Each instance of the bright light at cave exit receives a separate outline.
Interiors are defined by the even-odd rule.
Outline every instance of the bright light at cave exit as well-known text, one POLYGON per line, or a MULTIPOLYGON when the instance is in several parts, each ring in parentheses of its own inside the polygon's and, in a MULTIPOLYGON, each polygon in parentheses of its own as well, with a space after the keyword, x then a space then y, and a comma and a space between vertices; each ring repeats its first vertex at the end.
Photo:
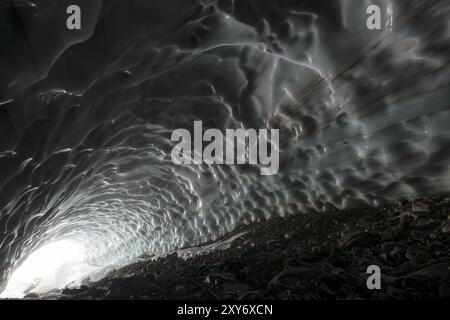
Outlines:
POLYGON ((69 284, 79 281, 93 271, 94 267, 86 263, 86 252, 83 246, 73 241, 61 240, 40 247, 28 256, 21 266, 16 269, 10 278, 4 291, 0 294, 0 298, 21 298, 28 293, 35 292, 33 293, 45 292, 53 289, 62 288, 69 284))

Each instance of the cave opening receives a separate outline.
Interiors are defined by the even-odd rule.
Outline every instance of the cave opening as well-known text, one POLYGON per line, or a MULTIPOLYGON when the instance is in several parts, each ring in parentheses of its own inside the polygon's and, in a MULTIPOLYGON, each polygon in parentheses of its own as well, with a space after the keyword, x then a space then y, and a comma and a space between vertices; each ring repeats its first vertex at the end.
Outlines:
POLYGON ((45 293, 52 290, 63 288, 70 284, 75 285, 80 285, 82 280, 90 274, 99 268, 88 263, 86 248, 83 244, 72 240, 59 240, 40 246, 24 259, 24 260, 13 272, 8 280, 4 291, 0 293, 0 298, 23 298, 26 294, 35 293, 45 293))

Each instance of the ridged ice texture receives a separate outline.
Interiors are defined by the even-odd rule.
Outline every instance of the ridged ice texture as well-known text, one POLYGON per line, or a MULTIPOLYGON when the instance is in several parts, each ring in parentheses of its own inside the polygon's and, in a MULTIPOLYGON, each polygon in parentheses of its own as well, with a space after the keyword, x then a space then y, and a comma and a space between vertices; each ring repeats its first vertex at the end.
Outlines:
POLYGON ((0 25, 2 46, 0 55, 0 279, 6 279, 14 266, 37 246, 55 239, 75 239, 88 247, 91 263, 103 266, 122 264, 143 253, 157 254, 215 239, 241 224, 276 216, 366 205, 379 205, 401 198, 450 191, 449 23, 450 5, 449 0, 335 1, 266 0, 190 1, 182 0, 146 1, 130 0, 38 1, 34 6, 27 1, 4 1, 0 2, 0 25), (202 120, 205 128, 279 128, 281 136, 280 172, 276 176, 261 177, 256 166, 174 165, 170 160, 172 129, 193 128, 193 120, 202 120), (65 30, 65 8, 73 2, 80 4, 83 14, 83 31, 65 30), (374 3, 381 7, 383 28, 379 31, 366 29, 366 7, 374 3))

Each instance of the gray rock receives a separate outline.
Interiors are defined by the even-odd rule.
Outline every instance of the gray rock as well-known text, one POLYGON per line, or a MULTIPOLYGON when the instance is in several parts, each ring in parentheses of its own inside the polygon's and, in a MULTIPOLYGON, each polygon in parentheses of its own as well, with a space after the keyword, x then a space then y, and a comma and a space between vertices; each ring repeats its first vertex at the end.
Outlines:
POLYGON ((444 224, 442 227, 442 232, 445 233, 450 233, 450 221, 445 223, 444 224))
POLYGON ((431 255, 427 252, 424 250, 412 247, 409 247, 407 251, 406 256, 413 266, 419 265, 424 263, 432 259, 431 255))
POLYGON ((343 233, 340 239, 339 240, 339 246, 342 248, 358 247, 363 246, 367 246, 372 242, 373 238, 370 233, 364 232, 357 232, 353 233, 349 233, 351 234, 343 233))
POLYGON ((450 287, 449 285, 444 283, 440 283, 439 286, 438 290, 439 292, 439 297, 442 299, 450 299, 450 287))

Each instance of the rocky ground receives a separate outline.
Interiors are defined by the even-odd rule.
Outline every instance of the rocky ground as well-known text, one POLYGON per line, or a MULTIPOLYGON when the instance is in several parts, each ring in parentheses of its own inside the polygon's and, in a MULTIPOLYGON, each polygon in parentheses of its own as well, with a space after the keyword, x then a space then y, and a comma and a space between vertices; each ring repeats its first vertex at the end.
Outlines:
POLYGON ((136 263, 115 271, 101 281, 76 289, 66 289, 41 297, 31 294, 26 298, 101 299, 450 299, 450 198, 445 196, 410 202, 404 201, 390 207, 375 209, 371 208, 293 216, 288 218, 278 218, 239 228, 233 234, 246 233, 234 240, 228 249, 215 251, 185 260, 178 257, 176 253, 155 261, 150 260, 136 263), (368 290, 366 284, 368 265, 378 265, 381 269, 381 290, 368 290))

